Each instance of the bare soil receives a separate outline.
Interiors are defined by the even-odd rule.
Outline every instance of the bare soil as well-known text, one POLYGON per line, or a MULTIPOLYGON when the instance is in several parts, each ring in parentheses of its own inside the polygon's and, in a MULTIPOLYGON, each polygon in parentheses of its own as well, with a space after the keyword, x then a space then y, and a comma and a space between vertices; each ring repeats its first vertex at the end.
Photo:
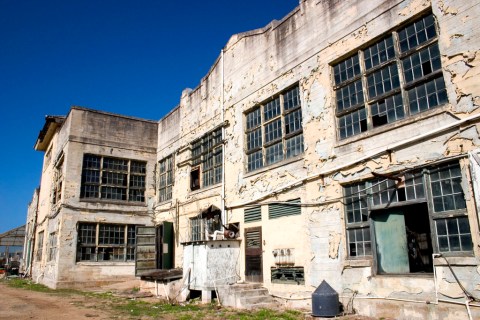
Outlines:
POLYGON ((23 289, 10 287, 4 283, 0 283, 0 319, 22 319, 66 320, 77 320, 90 318, 95 319, 111 319, 115 318, 111 311, 101 305, 95 304, 93 297, 88 297, 77 295, 64 294, 62 295, 31 291, 23 289))
MULTIPOLYGON (((213 319, 217 320, 226 319, 240 319, 240 315, 246 311, 224 308, 198 313, 194 311, 180 314, 174 314, 164 313, 153 316, 137 316, 120 311, 114 308, 115 306, 127 304, 131 298, 127 295, 119 300, 111 299, 104 299, 91 295, 65 291, 40 292, 28 290, 21 288, 11 287, 5 283, 0 282, 0 320, 25 319, 58 320, 103 319, 155 319, 176 320, 181 316, 182 319, 213 319)), ((375 318, 366 317, 357 315, 351 315, 343 317, 335 317, 336 320, 375 320, 375 318)), ((154 297, 146 297, 137 299, 152 305, 144 305, 148 308, 152 308, 159 300, 154 297)), ((314 318, 307 312, 303 318, 306 320, 312 319, 317 320, 321 318, 314 318)), ((117 297, 124 296, 119 291, 117 297)))

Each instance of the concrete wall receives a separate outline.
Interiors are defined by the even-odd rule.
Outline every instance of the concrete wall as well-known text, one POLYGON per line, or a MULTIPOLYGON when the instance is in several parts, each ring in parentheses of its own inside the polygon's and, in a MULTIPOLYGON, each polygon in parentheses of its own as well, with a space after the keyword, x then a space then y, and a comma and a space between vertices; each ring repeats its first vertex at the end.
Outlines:
MULTIPOLYGON (((177 244, 188 239, 188 220, 212 204, 220 207, 223 187, 228 215, 227 222, 240 222, 242 241, 244 228, 261 226, 263 233, 263 262, 264 284, 272 293, 293 299, 284 299, 288 305, 308 307, 311 293, 324 279, 347 300, 356 292, 355 308, 365 314, 384 316, 388 308, 372 302, 366 298, 416 300, 422 307, 401 316, 420 319, 429 314, 437 318, 443 308, 423 307, 438 297, 451 300, 449 306, 465 302, 458 285, 453 281, 443 258, 435 258, 435 275, 413 276, 381 276, 376 273, 374 259, 348 259, 343 202, 339 201, 343 194, 343 185, 373 177, 372 172, 395 173, 410 168, 420 168, 444 159, 459 159, 463 172, 467 210, 474 247, 473 255, 449 259, 468 290, 478 296, 480 280, 478 271, 479 243, 478 220, 468 170, 467 153, 480 145, 478 113, 480 90, 476 77, 479 71, 479 27, 475 20, 480 12, 480 5, 474 1, 380 0, 316 1, 306 0, 281 21, 274 21, 263 28, 232 36, 218 59, 196 89, 184 91, 179 106, 160 122, 157 161, 170 154, 175 154, 175 183, 173 200, 156 205, 156 221, 178 221, 175 227, 180 239, 177 243, 175 265, 182 266, 183 247, 177 244), (335 94, 332 83, 332 65, 427 11, 435 14, 439 32, 438 41, 449 103, 343 140, 337 138, 335 107, 335 94), (245 113, 257 105, 297 83, 300 89, 303 120, 304 154, 252 172, 246 172, 245 113), (189 143, 226 120, 225 130, 225 184, 200 191, 189 192, 189 143), (270 268, 276 265, 271 251, 283 248, 293 248, 295 265, 305 268, 305 285, 274 284, 270 282, 270 268), (267 205, 262 205, 262 221, 245 224, 243 214, 248 205, 300 198, 303 204, 301 215, 268 220, 267 205), (175 128, 165 129, 175 123, 175 128)), ((240 275, 245 271, 244 240, 241 244, 240 275)), ((453 311, 446 318, 454 318, 458 311, 453 311)))
POLYGON ((103 283, 116 282, 134 278, 134 262, 80 262, 76 262, 77 242, 77 225, 82 222, 93 222, 114 224, 151 225, 153 218, 152 210, 155 194, 154 184, 155 156, 158 126, 156 122, 100 112, 81 108, 73 107, 61 128, 50 142, 54 151, 55 158, 50 161, 53 163, 63 156, 63 178, 61 202, 53 205, 51 201, 53 187, 52 183, 54 169, 52 163, 45 169, 42 175, 39 212, 37 220, 37 233, 43 229, 45 234, 43 260, 35 263, 32 278, 51 287, 75 287, 96 286, 103 283), (147 161, 145 203, 127 203, 103 200, 80 199, 83 156, 87 153, 98 155, 143 161, 147 161), (57 235, 57 254, 55 259, 47 261, 49 247, 48 235, 54 231, 57 235))

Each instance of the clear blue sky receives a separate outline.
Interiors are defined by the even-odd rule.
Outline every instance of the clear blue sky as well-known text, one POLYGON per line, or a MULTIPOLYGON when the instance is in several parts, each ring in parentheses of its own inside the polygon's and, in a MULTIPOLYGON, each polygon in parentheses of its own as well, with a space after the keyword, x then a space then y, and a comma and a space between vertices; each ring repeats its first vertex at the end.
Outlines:
POLYGON ((272 19, 280 20, 298 5, 299 0, 254 0, 232 1, 209 0, 203 1, 117 0, 0 0, 0 108, 1 112, 0 203, 0 234, 25 223, 28 204, 35 188, 39 185, 43 153, 34 151, 33 147, 46 115, 66 115, 71 105, 75 105, 143 118, 157 120, 178 104, 182 89, 196 87, 212 65, 231 35, 266 26, 272 19))

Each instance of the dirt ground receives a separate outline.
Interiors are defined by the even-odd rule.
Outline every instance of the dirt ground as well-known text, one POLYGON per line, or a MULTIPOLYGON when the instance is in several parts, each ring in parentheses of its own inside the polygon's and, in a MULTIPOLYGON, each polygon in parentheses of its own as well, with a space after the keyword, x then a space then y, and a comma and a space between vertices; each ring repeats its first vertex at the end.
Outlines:
MULTIPOLYGON (((0 282, 0 320, 24 319, 55 320, 104 319, 167 319, 172 320, 178 318, 179 314, 164 314, 151 317, 134 316, 114 310, 108 300, 97 298, 91 295, 84 295, 76 293, 62 292, 57 293, 53 292, 38 292, 9 286, 5 283, 0 282)), ((208 319, 239 319, 239 313, 236 317, 236 311, 232 309, 227 309, 223 316, 216 316, 212 314, 206 316, 202 316, 198 313, 185 314, 180 318, 185 319, 195 318, 208 319)), ((355 315, 340 317, 333 318, 337 320, 376 320, 372 318, 355 315)), ((154 303, 158 299, 153 297, 141 299, 149 303, 154 303)), ((305 314, 304 320, 318 319, 305 314)))

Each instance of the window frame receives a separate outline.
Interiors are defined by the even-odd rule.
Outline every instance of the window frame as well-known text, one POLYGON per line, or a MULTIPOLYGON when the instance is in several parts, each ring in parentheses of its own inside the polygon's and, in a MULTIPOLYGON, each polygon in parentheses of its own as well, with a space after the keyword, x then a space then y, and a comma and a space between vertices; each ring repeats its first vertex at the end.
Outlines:
MULTIPOLYGON (((419 113, 437 108, 448 103, 448 99, 441 61, 440 51, 438 47, 439 30, 435 16, 430 11, 407 22, 375 39, 365 46, 360 47, 347 57, 332 64, 332 80, 335 99, 335 116, 337 124, 336 134, 337 140, 341 141, 378 128, 386 127, 398 121, 409 118, 419 113), (432 59, 428 60, 431 69, 429 73, 427 64, 420 66, 421 75, 407 82, 405 65, 408 59, 433 48, 437 49, 438 56, 436 60, 432 59), (400 35, 420 23, 423 27, 425 21, 434 21, 423 29, 426 39, 404 50, 402 49, 400 35), (369 90, 369 80, 380 72, 381 76, 390 67, 396 70, 396 83, 385 90, 384 86, 387 82, 382 81, 376 82, 379 87, 382 83, 382 92, 372 96, 369 90), (412 111, 415 99, 410 99, 433 86, 434 92, 425 92, 426 109, 417 104, 417 111, 412 111), (377 46, 376 53, 379 57, 379 62, 367 67, 367 59, 372 59, 371 49, 377 46), (349 89, 352 85, 361 86, 361 91, 357 87, 355 96, 349 89), (382 54, 378 48, 383 43, 380 47, 385 49, 384 54, 385 60, 381 60, 382 54), (386 40, 392 39, 392 46, 388 47, 386 40), (432 27, 435 33, 433 36, 428 34, 432 27), (387 52, 390 47, 393 51, 393 57, 387 52), (343 105, 345 101, 349 102, 348 106, 343 105), (350 104, 352 98, 356 103, 350 104)), ((416 40, 421 33, 416 30, 414 35, 416 40)))
POLYGON ((223 179, 223 172, 224 168, 223 157, 223 143, 223 127, 221 126, 206 133, 200 138, 195 140, 190 143, 191 151, 190 185, 190 191, 193 191, 213 186, 221 183, 223 179))
POLYGON ((140 205, 145 203, 146 199, 147 169, 147 162, 140 160, 130 159, 85 153, 83 157, 81 182, 80 199, 83 201, 91 201, 120 202, 136 204, 140 205))
POLYGON ((57 258, 56 257, 58 246, 58 239, 57 232, 51 232, 49 235, 49 240, 48 257, 47 261, 53 261, 57 258))
POLYGON ((36 259, 37 261, 41 261, 43 257, 43 253, 44 239, 45 232, 42 230, 37 233, 37 238, 38 242, 37 247, 36 259))
POLYGON ((51 198, 52 205, 55 207, 62 201, 63 173, 64 161, 63 154, 55 165, 53 178, 53 182, 51 198))
POLYGON ((245 164, 247 172, 253 172, 291 158, 294 158, 304 153, 303 120, 301 91, 298 82, 261 103, 256 105, 244 113, 244 118, 245 164))
POLYGON ((87 222, 79 222, 77 226, 77 237, 76 262, 94 262, 98 263, 107 262, 135 262, 135 254, 136 238, 135 229, 137 225, 131 224, 116 224, 87 222), (82 238, 89 238, 91 242, 82 242, 82 238), (87 255, 91 257, 90 259, 82 258, 87 255), (108 255, 108 259, 105 259, 105 255, 108 255), (119 260, 118 256, 124 257, 119 260), (112 230, 106 228, 116 228, 112 230), (84 235, 80 234, 85 231, 84 235), (84 250, 84 248, 90 250, 84 250))
POLYGON ((174 184, 175 180, 174 173, 175 165, 174 161, 175 161, 173 153, 158 162, 158 186, 159 202, 164 202, 172 199, 173 189, 174 184))
MULTIPOLYGON (((434 253, 440 253, 446 256, 473 256, 473 246, 470 250, 444 251, 440 251, 439 236, 437 232, 436 221, 462 218, 466 216, 469 230, 470 240, 473 243, 472 229, 468 220, 468 213, 465 199, 465 207, 456 209, 439 212, 435 212, 434 207, 433 190, 431 178, 432 172, 445 170, 456 167, 460 171, 460 175, 454 178, 460 177, 460 185, 466 180, 465 173, 461 165, 458 161, 447 161, 435 165, 422 168, 415 173, 415 177, 421 176, 423 187, 423 197, 420 196, 415 198, 398 201, 389 201, 386 203, 374 204, 373 195, 372 191, 375 184, 385 183, 386 178, 380 182, 378 179, 374 178, 342 185, 345 202, 343 206, 344 211, 347 259, 353 260, 362 259, 376 259, 374 227, 372 223, 371 215, 372 211, 389 208, 402 207, 418 203, 426 203, 428 208, 428 217, 430 226, 431 242, 432 248, 434 253), (362 185, 365 192, 362 197, 368 207, 364 208, 367 217, 366 221, 349 223, 347 206, 349 197, 346 192, 346 188, 362 185), (365 229, 369 227, 369 238, 371 245, 370 254, 358 255, 352 256, 350 247, 351 243, 349 236, 349 230, 365 229)), ((464 199, 466 198, 465 191, 462 187, 461 192, 464 199)), ((396 191, 390 191, 397 194, 399 189, 395 188, 396 191)), ((459 239, 462 235, 458 234, 459 239)))

